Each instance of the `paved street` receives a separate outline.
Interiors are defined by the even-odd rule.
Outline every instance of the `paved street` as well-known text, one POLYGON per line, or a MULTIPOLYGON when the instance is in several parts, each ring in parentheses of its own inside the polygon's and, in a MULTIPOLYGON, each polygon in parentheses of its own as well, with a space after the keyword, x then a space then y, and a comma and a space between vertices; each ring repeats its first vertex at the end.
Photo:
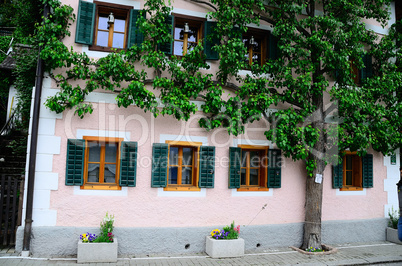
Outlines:
MULTIPOLYGON (((189 256, 189 255, 166 257, 147 257, 119 258, 118 263, 97 263, 89 264, 98 266, 109 265, 145 265, 143 266, 160 265, 166 266, 173 265, 201 265, 205 266, 210 265, 369 265, 373 264, 382 265, 402 265, 402 246, 388 242, 376 242, 374 243, 364 243, 333 246, 339 250, 335 254, 327 255, 305 255, 293 250, 289 248, 285 248, 266 250, 260 253, 250 253, 241 258, 219 259, 212 259, 205 254, 189 256)), ((10 251, 2 250, 0 253, 0 265, 15 265, 20 266, 43 265, 89 265, 87 264, 78 264, 75 258, 23 258, 10 251)))

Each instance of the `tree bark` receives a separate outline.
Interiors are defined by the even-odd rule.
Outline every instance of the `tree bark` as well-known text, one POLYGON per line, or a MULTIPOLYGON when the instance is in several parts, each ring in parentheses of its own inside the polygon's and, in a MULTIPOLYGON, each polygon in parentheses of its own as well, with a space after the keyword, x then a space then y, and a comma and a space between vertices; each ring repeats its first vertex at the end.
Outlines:
POLYGON ((313 177, 307 176, 306 187, 305 212, 305 218, 303 242, 302 248, 303 250, 309 247, 317 248, 321 248, 321 225, 322 209, 323 187, 325 164, 323 157, 325 150, 324 116, 322 97, 318 97, 322 99, 316 99, 322 103, 318 103, 317 110, 314 115, 313 124, 312 122, 314 128, 319 129, 319 138, 313 149, 310 153, 309 159, 316 161, 316 167, 313 172, 313 177), (321 183, 316 183, 315 179, 317 174, 322 175, 322 179, 321 183))

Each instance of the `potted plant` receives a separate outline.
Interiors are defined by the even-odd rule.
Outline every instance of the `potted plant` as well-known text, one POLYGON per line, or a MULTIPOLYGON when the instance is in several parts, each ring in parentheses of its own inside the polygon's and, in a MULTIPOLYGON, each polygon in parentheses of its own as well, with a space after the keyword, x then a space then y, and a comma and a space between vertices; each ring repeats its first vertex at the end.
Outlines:
POLYGON ((387 241, 399 244, 402 244, 402 243, 398 238, 398 222, 400 215, 399 216, 399 211, 395 210, 392 207, 391 211, 388 212, 389 218, 388 226, 386 230, 386 237, 387 241))
POLYGON ((234 221, 230 226, 226 226, 221 230, 218 229, 212 230, 211 235, 206 237, 206 252, 210 257, 215 258, 240 257, 244 255, 244 245, 245 247, 244 239, 239 238, 240 228, 239 224, 236 228, 234 221))
POLYGON ((107 212, 106 215, 103 219, 100 224, 100 234, 98 235, 92 234, 88 232, 85 234, 80 235, 80 240, 78 241, 77 260, 78 263, 101 262, 117 262, 117 251, 118 243, 116 239, 113 234, 113 230, 114 216, 109 216, 107 212))

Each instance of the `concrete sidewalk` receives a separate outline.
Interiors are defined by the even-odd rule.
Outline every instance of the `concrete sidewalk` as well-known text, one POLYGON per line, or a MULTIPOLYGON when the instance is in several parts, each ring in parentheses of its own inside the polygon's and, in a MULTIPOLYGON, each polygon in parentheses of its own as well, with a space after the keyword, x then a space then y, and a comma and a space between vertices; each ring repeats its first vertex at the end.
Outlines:
MULTIPOLYGON (((305 255, 293 250, 289 248, 284 248, 265 250, 259 253, 249 253, 240 258, 218 259, 213 259, 205 255, 190 255, 157 257, 147 257, 119 258, 117 263, 95 263, 89 265, 161 265, 165 266, 172 265, 250 265, 360 265, 383 264, 402 265, 402 245, 399 245, 383 241, 385 242, 365 243, 338 245, 332 246, 338 249, 337 253, 329 255, 305 255)), ((43 265, 77 265, 76 258, 47 258, 21 257, 11 251, 6 251, 2 250, 0 253, 0 265, 15 265, 20 266, 43 265)))

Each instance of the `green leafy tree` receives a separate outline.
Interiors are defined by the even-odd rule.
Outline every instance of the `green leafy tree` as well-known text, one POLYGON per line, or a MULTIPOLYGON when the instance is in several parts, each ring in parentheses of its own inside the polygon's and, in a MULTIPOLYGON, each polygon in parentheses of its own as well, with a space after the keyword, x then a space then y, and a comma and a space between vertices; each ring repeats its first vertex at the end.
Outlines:
POLYGON ((140 18, 136 24, 145 37, 145 41, 126 50, 112 53, 101 59, 91 59, 85 54, 74 52, 63 45, 62 38, 67 35, 72 10, 51 1, 55 15, 41 25, 38 37, 44 48, 41 55, 47 64, 47 69, 64 68, 62 74, 53 76, 60 88, 60 92, 48 99, 46 104, 52 111, 61 112, 72 107, 80 117, 92 112, 92 107, 84 98, 95 89, 113 90, 122 89, 117 95, 117 105, 124 107, 134 104, 138 107, 155 115, 172 115, 178 119, 186 120, 199 109, 191 100, 204 100, 201 110, 206 114, 198 123, 207 130, 225 126, 230 134, 238 135, 244 132, 246 124, 259 119, 271 122, 264 135, 282 150, 284 156, 305 162, 306 170, 306 194, 304 236, 302 248, 312 247, 321 248, 321 223, 323 184, 315 182, 315 175, 323 175, 327 163, 338 163, 338 152, 348 149, 364 155, 370 147, 387 155, 401 144, 401 133, 398 128, 401 123, 401 103, 397 96, 398 90, 402 85, 402 76, 395 63, 401 61, 401 50, 396 45, 400 39, 400 33, 392 28, 389 35, 382 38, 366 28, 363 19, 371 19, 385 26, 389 16, 389 0, 369 1, 346 1, 340 0, 322 1, 289 1, 213 0, 207 1, 191 0, 213 9, 208 15, 218 22, 215 35, 221 42, 215 49, 220 53, 219 70, 213 74, 201 69, 208 69, 201 44, 183 57, 167 56, 157 49, 162 45, 173 40, 166 22, 171 9, 163 0, 147 0, 143 12, 147 14, 147 19, 140 18), (242 36, 250 22, 258 25, 263 22, 271 25, 278 44, 279 56, 271 59, 262 65, 255 64, 250 67, 244 62, 245 49, 242 36), (374 58, 373 75, 366 77, 357 87, 351 69, 351 63, 360 69, 364 68, 363 57, 368 55, 374 58), (249 75, 239 75, 239 69, 251 68, 249 75), (86 80, 84 87, 77 85, 76 80, 86 80), (164 104, 157 108, 157 98, 164 104))

